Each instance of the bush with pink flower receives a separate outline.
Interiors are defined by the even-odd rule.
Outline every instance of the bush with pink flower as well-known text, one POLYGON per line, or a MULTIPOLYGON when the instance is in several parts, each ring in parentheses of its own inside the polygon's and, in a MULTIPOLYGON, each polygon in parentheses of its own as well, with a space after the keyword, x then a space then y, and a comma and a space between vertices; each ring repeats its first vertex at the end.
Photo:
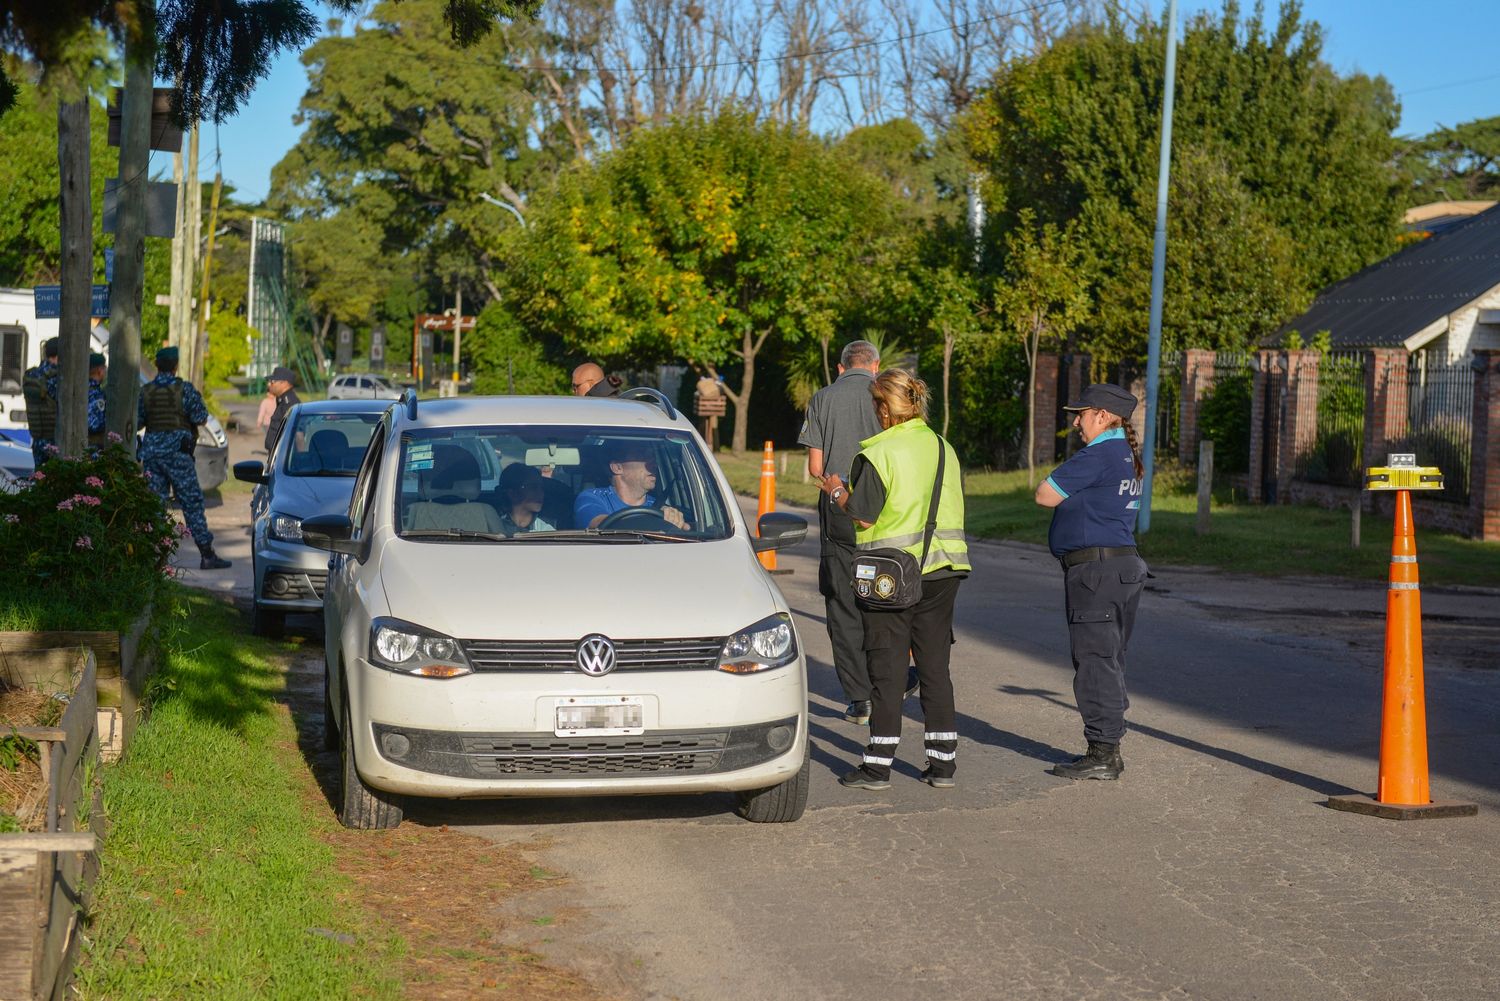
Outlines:
POLYGON ((178 542, 177 525, 141 475, 139 464, 118 444, 110 444, 92 459, 52 458, 14 493, 0 493, 0 565, 7 569, 0 577, 0 604, 38 608, 57 605, 94 622, 79 622, 76 627, 93 628, 127 622, 157 596, 168 576, 170 558, 178 542))

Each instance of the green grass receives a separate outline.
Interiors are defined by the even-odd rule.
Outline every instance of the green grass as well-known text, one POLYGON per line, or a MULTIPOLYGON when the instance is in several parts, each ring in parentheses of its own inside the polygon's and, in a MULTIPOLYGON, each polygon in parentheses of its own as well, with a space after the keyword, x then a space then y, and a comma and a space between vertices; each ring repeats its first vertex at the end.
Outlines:
MULTIPOLYGON (((1159 471, 1150 532, 1138 538, 1142 552, 1148 560, 1165 565, 1203 566, 1264 575, 1328 575, 1383 580, 1388 572, 1392 520, 1368 514, 1363 515, 1361 549, 1350 547, 1350 513, 1309 506, 1267 506, 1233 502, 1227 494, 1214 497, 1209 535, 1196 535, 1196 496, 1191 491, 1191 471, 1168 466, 1159 471)), ((1036 505, 1024 471, 981 473, 970 471, 965 477, 967 529, 976 536, 1045 545, 1051 512, 1036 505)), ((1424 529, 1418 520, 1417 542, 1422 580, 1430 584, 1500 586, 1500 546, 1424 529)), ((734 490, 755 497, 759 488, 760 454, 737 456, 723 451, 717 457, 734 490)), ((778 477, 778 499, 810 507, 816 501, 816 485, 801 483, 802 452, 790 452, 787 477, 778 477)))
POLYGON ((310 808, 292 719, 275 702, 284 680, 275 663, 276 645, 244 636, 236 611, 217 601, 182 590, 177 597, 186 610, 159 681, 155 709, 138 730, 126 759, 105 771, 104 794, 109 823, 87 952, 78 980, 85 998, 212 997, 218 999, 394 997, 400 989, 387 965, 391 943, 367 941, 366 928, 346 898, 350 883, 335 873, 333 851, 323 836, 333 828, 327 814, 310 808), (345 945, 314 930, 356 936, 358 945, 345 945))
POLYGON ((28 581, 0 582, 0 631, 86 630, 125 631, 145 607, 138 594, 126 595, 109 608, 99 608, 97 602, 39 587, 28 581))

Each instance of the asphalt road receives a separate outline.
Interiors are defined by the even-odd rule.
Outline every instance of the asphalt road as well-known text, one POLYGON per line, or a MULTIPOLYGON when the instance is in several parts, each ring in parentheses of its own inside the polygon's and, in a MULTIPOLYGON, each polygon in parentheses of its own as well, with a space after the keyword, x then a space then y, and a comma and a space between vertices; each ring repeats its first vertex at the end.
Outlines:
MULTIPOLYGON (((813 539, 780 561, 795 573, 777 579, 797 612, 800 638, 811 659, 813 787, 806 816, 797 825, 755 826, 733 817, 729 796, 414 804, 407 816, 525 847, 569 878, 518 898, 509 913, 473 915, 624 998, 987 999, 991 998, 1466 999, 1500 997, 1500 682, 1500 594, 1424 591, 1428 622, 1427 710, 1435 797, 1478 801, 1478 818, 1398 823, 1334 812, 1322 805, 1329 795, 1374 788, 1379 724, 1383 582, 1278 581, 1162 568, 1144 600, 1130 661, 1131 725, 1121 782, 1071 784, 1044 771, 1080 748, 1056 563, 1035 548, 975 544, 975 573, 960 591, 953 667, 960 709, 959 788, 940 792, 917 781, 922 759, 917 701, 913 699, 891 791, 844 791, 835 780, 859 756, 864 730, 844 722, 816 588, 813 539)), ((224 553, 231 548, 243 493, 210 511, 224 553)), ((227 574, 192 579, 219 591, 242 592, 240 564, 227 574)))

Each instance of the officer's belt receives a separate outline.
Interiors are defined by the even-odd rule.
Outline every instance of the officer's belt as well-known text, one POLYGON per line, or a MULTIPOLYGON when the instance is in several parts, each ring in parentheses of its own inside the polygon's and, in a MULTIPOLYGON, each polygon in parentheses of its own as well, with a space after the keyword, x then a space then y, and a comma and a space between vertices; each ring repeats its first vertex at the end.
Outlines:
POLYGON ((1138 555, 1136 546, 1125 546, 1123 547, 1088 547, 1070 552, 1059 558, 1062 568, 1067 569, 1080 564, 1116 557, 1138 555))

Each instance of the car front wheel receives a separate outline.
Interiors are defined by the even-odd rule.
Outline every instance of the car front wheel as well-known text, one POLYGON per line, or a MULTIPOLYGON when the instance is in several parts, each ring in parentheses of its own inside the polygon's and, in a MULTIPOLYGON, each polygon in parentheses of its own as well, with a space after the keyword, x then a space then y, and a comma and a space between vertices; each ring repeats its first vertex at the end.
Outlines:
POLYGON ((804 813, 810 784, 810 757, 805 756, 801 767, 793 777, 778 785, 758 790, 737 792, 738 804, 737 813, 746 820, 757 823, 786 823, 798 821, 804 813))
POLYGON ((273 638, 280 638, 284 631, 285 617, 284 613, 277 611, 272 611, 262 606, 259 601, 255 601, 252 608, 251 631, 255 635, 273 638))
POLYGON ((402 820, 403 810, 393 797, 368 787, 359 776, 356 766, 353 745, 353 731, 349 701, 346 695, 342 716, 343 725, 340 731, 341 767, 341 787, 339 819, 344 827, 358 829, 389 829, 397 827, 402 820))

